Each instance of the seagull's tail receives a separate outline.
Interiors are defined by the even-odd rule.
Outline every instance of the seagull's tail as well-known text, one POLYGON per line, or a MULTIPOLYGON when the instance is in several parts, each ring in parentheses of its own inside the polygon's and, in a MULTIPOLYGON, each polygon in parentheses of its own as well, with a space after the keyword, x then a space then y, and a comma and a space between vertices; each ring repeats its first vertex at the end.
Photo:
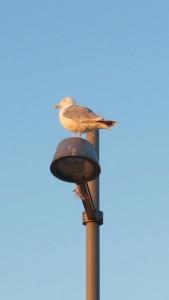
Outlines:
POLYGON ((106 126, 104 127, 102 128, 107 128, 114 127, 118 124, 117 123, 116 121, 108 120, 100 120, 96 122, 103 124, 103 126, 106 126))

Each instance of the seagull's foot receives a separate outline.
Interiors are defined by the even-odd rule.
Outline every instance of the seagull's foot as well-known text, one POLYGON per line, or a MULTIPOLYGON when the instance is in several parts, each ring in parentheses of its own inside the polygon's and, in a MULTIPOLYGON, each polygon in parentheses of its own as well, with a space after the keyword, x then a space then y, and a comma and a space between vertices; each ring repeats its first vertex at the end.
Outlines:
POLYGON ((73 135, 73 137, 80 137, 81 138, 82 137, 82 133, 78 132, 74 132, 73 135))

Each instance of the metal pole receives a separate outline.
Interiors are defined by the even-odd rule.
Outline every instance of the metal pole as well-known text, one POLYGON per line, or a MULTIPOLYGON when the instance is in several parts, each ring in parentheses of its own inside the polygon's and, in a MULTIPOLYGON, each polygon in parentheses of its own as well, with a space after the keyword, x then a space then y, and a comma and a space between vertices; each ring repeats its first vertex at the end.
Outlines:
MULTIPOLYGON (((86 300, 99 300, 100 298, 100 254, 99 229, 99 223, 93 220, 89 220, 86 224, 86 300)), ((92 198, 95 205, 96 211, 99 211, 99 178, 97 178, 97 179, 88 183, 92 198)), ((97 153, 99 159, 99 131, 97 130, 95 131, 87 133, 87 137, 88 141, 92 143, 97 153)))

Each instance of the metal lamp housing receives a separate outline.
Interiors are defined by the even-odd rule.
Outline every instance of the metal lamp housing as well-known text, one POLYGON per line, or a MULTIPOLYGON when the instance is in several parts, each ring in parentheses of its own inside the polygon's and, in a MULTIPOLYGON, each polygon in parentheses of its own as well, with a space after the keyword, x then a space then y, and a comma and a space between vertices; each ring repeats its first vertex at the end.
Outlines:
POLYGON ((96 179, 99 175, 101 171, 98 161, 97 155, 95 150, 92 144, 88 140, 77 137, 71 137, 73 138, 68 138, 61 141, 58 146, 56 150, 55 154, 50 167, 51 173, 56 177, 60 179, 68 182, 72 182, 78 184, 90 181, 96 179))

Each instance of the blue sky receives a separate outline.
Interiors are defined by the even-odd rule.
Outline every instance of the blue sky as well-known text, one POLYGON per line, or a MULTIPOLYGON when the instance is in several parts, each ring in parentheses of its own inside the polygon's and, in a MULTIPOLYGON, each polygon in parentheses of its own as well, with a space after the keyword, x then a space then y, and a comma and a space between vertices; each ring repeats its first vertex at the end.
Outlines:
POLYGON ((101 228, 101 299, 132 300, 169 300, 169 242, 168 238, 169 224, 168 214, 169 208, 169 145, 168 132, 169 90, 168 86, 169 72, 169 23, 168 18, 169 6, 168 1, 95 1, 50 1, 16 1, 0 0, 0 94, 1 108, 0 112, 1 132, 0 180, 1 184, 0 195, 0 298, 4 300, 38 300, 55 299, 74 300, 85 299, 85 228, 81 223, 82 204, 73 194, 73 185, 57 180, 51 175, 49 168, 56 146, 63 139, 72 135, 59 125, 56 111, 51 106, 65 96, 74 96, 78 103, 89 107, 105 117, 119 121, 119 126, 111 131, 103 130, 100 134, 100 164, 102 170, 100 180, 101 208, 104 212, 104 224, 101 228))

